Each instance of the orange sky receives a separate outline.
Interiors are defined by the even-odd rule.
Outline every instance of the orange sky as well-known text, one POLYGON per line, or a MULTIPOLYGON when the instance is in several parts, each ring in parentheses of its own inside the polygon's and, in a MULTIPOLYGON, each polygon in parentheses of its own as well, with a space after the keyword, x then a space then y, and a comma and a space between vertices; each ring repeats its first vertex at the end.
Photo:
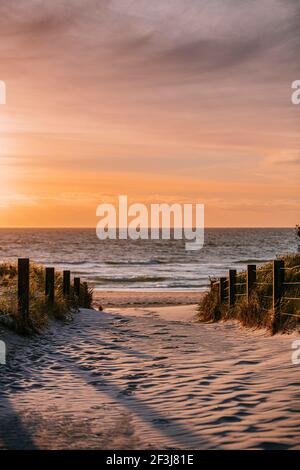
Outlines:
POLYGON ((291 105, 291 82, 299 78, 300 10, 298 1, 264 0, 238 3, 231 0, 152 0, 94 1, 50 2, 35 0, 0 2, 0 77, 7 85, 7 105, 0 105, 0 226, 96 226, 96 206, 103 202, 114 202, 119 194, 128 195, 131 202, 196 202, 205 204, 206 226, 294 226, 299 220, 300 106, 291 105))

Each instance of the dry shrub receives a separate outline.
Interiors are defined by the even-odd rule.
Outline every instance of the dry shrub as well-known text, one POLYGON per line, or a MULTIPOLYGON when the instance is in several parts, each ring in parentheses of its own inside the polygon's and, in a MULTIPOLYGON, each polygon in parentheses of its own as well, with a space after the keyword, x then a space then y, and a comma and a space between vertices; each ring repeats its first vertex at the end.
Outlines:
POLYGON ((272 306, 272 284, 273 280, 272 267, 272 263, 267 263, 257 269, 257 286, 253 291, 248 302, 245 295, 246 271, 238 273, 238 285, 236 288, 236 302, 234 307, 229 307, 226 300, 221 307, 218 300, 218 287, 215 283, 211 283, 211 288, 205 295, 200 303, 198 317, 200 321, 213 321, 236 319, 244 326, 254 328, 266 328, 273 334, 279 331, 285 332, 296 328, 300 326, 300 285, 296 285, 300 280, 300 254, 282 256, 285 263, 285 282, 292 284, 285 287, 284 297, 292 298, 297 300, 282 299, 280 306, 280 315, 279 319, 275 318, 272 306))
POLYGON ((204 321, 211 322, 215 322, 220 320, 222 315, 221 307, 218 301, 218 293, 217 286, 215 283, 211 288, 203 297, 200 302, 198 309, 198 314, 199 320, 204 321))
POLYGON ((61 273, 55 272, 55 300, 52 305, 45 296, 45 271, 44 267, 31 263, 30 266, 30 306, 29 317, 26 322, 22 319, 18 313, 17 298, 17 265, 6 263, 0 264, 0 322, 22 334, 29 334, 39 332, 45 328, 51 318, 65 322, 71 321, 73 312, 78 311, 80 307, 92 308, 93 292, 86 283, 82 283, 79 299, 74 293, 73 287, 71 287, 69 298, 65 298, 62 287, 63 283, 63 278, 61 273))
POLYGON ((272 322, 272 311, 265 309, 261 300, 257 292, 254 291, 251 295, 249 301, 244 297, 241 301, 237 303, 233 309, 233 316, 239 320, 242 325, 247 327, 254 328, 268 328, 272 322))
POLYGON ((83 282, 80 287, 80 294, 79 303, 80 307, 87 308, 89 308, 88 309, 92 307, 93 297, 93 289, 89 287, 87 282, 83 282))

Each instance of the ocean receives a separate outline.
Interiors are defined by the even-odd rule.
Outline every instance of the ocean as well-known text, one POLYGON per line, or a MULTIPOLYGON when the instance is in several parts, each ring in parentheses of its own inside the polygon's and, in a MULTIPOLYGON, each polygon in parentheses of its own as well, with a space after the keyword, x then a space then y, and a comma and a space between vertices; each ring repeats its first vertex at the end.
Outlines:
POLYGON ((0 261, 14 261, 19 257, 28 257, 33 261, 60 269, 70 269, 72 273, 91 283, 95 290, 199 290, 205 290, 209 284, 209 277, 225 275, 230 267, 241 271, 249 263, 260 264, 273 259, 277 256, 298 251, 298 243, 293 229, 287 228, 244 228, 235 229, 212 228, 205 230, 205 244, 201 251, 185 251, 185 240, 109 240, 101 241, 97 238, 95 229, 0 229, 0 261))

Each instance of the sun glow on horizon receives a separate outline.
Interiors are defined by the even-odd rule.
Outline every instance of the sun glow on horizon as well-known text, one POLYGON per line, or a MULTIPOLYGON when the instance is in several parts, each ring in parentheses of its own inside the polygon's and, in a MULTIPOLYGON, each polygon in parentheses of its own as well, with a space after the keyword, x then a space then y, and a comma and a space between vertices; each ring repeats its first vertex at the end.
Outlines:
POLYGON ((0 226, 84 227, 96 225, 95 211, 98 204, 115 199, 121 193, 138 202, 176 202, 205 203, 206 226, 293 226, 298 221, 300 205, 298 175, 300 148, 299 129, 300 120, 299 107, 291 105, 291 83, 297 77, 298 41, 295 24, 297 7, 276 0, 266 16, 266 2, 244 3, 235 8, 230 2, 169 2, 138 2, 134 0, 121 6, 116 2, 100 5, 96 12, 85 2, 74 5, 72 19, 64 2, 42 3, 37 11, 35 0, 29 0, 26 6, 14 0, 6 8, 0 5, 1 49, 1 71, 7 87, 7 104, 0 107, 0 226))

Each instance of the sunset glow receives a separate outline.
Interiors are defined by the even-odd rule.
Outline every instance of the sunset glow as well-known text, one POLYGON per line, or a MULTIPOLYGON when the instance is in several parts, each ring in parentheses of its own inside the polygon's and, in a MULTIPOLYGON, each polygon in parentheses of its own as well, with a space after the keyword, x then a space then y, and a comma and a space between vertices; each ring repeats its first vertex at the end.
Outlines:
POLYGON ((0 3, 1 57, 0 77, 7 85, 7 104, 0 106, 0 227, 17 227, 96 226, 96 206, 103 202, 114 202, 119 194, 127 194, 131 202, 197 202, 205 204, 206 226, 293 226, 298 221, 299 203, 300 107, 291 104, 291 83, 299 77, 299 1, 245 2, 236 10, 236 2, 216 0, 212 2, 166 0, 161 1, 131 0, 94 2, 74 0, 71 4, 63 2, 16 1, 0 3))

